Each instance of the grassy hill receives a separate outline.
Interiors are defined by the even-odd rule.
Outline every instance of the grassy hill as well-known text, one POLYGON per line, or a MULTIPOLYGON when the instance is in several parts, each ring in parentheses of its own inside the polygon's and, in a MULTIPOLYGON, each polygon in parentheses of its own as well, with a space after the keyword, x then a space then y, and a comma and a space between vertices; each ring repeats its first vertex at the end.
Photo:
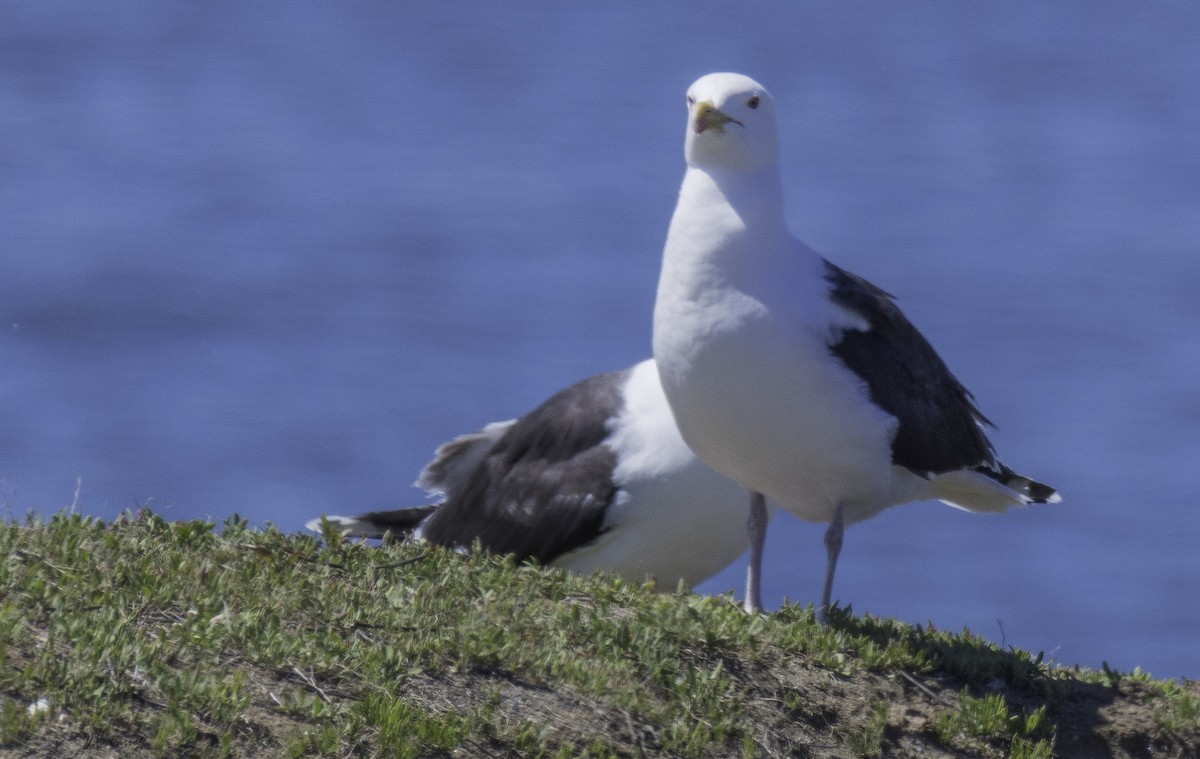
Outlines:
POLYGON ((174 757, 178 756, 785 757, 1123 757, 1200 756, 1200 684, 1151 680, 1140 674, 1064 669, 1027 652, 1003 649, 979 638, 839 612, 828 627, 815 624, 810 609, 789 606, 768 617, 747 616, 728 598, 657 592, 605 576, 581 577, 418 545, 370 546, 256 529, 233 517, 217 532, 207 522, 170 523, 146 513, 109 524, 73 515, 0 527, 0 756, 174 757))

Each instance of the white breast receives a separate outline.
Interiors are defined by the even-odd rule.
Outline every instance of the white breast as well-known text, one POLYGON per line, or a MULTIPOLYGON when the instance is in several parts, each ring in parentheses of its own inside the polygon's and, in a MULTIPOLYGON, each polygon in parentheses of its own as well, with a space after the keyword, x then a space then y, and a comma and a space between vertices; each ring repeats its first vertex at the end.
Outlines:
POLYGON ((847 522, 868 518, 897 500, 897 489, 909 493, 916 484, 907 477, 895 483, 890 450, 896 420, 871 402, 865 384, 832 355, 828 346, 834 334, 846 328, 866 328, 861 319, 830 302, 822 259, 786 232, 745 234, 723 201, 706 203, 703 181, 689 198, 687 181, 668 237, 655 311, 654 350, 664 389, 684 438, 701 459, 721 473, 765 494, 802 519, 828 521, 841 500, 847 522), (704 233, 715 224, 718 234, 704 233))

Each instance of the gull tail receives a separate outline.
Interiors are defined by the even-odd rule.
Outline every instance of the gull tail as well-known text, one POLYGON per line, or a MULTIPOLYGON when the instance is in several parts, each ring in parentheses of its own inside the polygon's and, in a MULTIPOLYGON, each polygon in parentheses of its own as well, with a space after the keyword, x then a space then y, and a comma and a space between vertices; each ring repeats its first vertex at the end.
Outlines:
POLYGON ((932 479, 929 484, 931 495, 953 507, 975 512, 1002 512, 1013 506, 1061 502, 1061 497, 1054 488, 1017 473, 998 461, 995 467, 984 465, 975 468, 947 472, 932 479))
POLYGON ((414 532, 424 520, 437 509, 435 504, 393 510, 368 512, 354 516, 324 515, 305 524, 306 528, 317 533, 323 533, 322 523, 327 522, 344 535, 351 537, 382 538, 388 532, 398 537, 405 537, 414 532))

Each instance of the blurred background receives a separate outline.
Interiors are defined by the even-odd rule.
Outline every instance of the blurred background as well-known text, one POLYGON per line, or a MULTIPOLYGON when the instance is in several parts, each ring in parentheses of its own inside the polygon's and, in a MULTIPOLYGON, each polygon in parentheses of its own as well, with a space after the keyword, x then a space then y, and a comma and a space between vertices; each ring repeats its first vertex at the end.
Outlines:
MULTIPOLYGON (((796 234, 832 260, 892 292, 999 427, 992 437, 1007 464, 1060 488, 1064 504, 986 517, 930 503, 897 508, 849 530, 834 594, 858 610, 973 632, 1071 664, 1145 669, 1160 677, 1200 675, 1200 4, 1044 3, 755 3, 751 9, 704 3, 600 9, 538 4, 346 3, 141 2, 86 4, 31 0, 0 5, 0 504, 9 519, 71 507, 106 519, 145 504, 169 519, 244 517, 295 532, 310 517, 423 502, 412 482, 439 442, 527 410, 570 382, 646 358, 661 245, 683 171, 684 89, 704 72, 733 69, 761 80, 780 102, 790 220, 796 234)), ((823 569, 822 528, 782 516, 771 526, 765 582, 768 604, 816 599, 823 569)), ((742 563, 701 586, 706 593, 741 587, 742 563)))

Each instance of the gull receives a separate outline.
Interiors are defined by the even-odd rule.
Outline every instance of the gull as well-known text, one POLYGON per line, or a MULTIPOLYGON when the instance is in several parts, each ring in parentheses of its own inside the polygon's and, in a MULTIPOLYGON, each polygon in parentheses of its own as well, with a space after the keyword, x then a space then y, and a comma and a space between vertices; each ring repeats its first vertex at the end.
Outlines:
MULTIPOLYGON (((785 220, 775 100, 761 84, 741 74, 715 73, 699 78, 687 92, 686 170, 666 240, 653 320, 653 352, 666 396, 684 440, 704 463, 750 490, 755 505, 766 497, 802 520, 825 523, 826 569, 818 615, 826 620, 845 525, 872 518, 890 506, 935 498, 970 512, 1002 512, 1008 507, 1060 501, 1055 489, 1018 474, 1000 462, 982 428, 989 425, 969 393, 885 291, 827 261, 791 234, 785 220)), ((761 547, 765 532, 751 519, 749 541, 761 547)))
MULTIPOLYGON (((661 588, 700 584, 738 558, 749 546, 745 501, 746 489, 702 464, 682 440, 664 396, 654 362, 650 358, 624 370, 594 376, 566 388, 518 419, 494 423, 442 445, 416 484, 442 501, 433 505, 322 518, 350 536, 381 537, 388 531, 459 549, 470 549, 477 540, 483 549, 584 574, 602 570, 636 582, 652 577, 661 588)), ((314 519, 305 526, 320 533, 323 519, 314 519)), ((761 598, 747 599, 747 607, 761 608, 761 598)), ((770 515, 764 510, 751 516, 766 522, 770 515)), ((761 560, 761 549, 750 557, 751 567, 761 560)), ((757 566, 747 576, 758 576, 757 566)))

